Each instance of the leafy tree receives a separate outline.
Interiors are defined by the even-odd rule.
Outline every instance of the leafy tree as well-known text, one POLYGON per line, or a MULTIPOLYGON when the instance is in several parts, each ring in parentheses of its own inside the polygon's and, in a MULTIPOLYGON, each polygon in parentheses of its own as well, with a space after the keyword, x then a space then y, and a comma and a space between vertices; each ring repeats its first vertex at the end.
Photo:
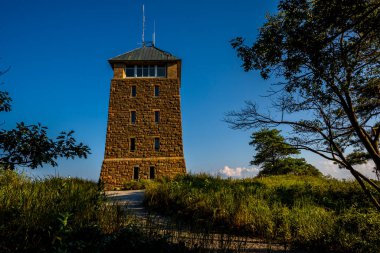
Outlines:
POLYGON ((288 156, 301 153, 296 148, 285 142, 284 137, 280 135, 280 131, 276 129, 270 130, 266 128, 252 134, 250 145, 254 146, 256 153, 253 160, 249 163, 252 165, 261 165, 261 171, 259 172, 259 176, 270 175, 292 174, 299 175, 311 175, 318 176, 322 174, 313 166, 309 164, 302 158, 293 158, 288 156))
POLYGON ((287 158, 283 158, 278 161, 275 167, 269 166, 263 166, 261 171, 259 172, 258 176, 275 175, 280 175, 291 174, 301 176, 307 175, 312 176, 322 176, 322 173, 316 168, 312 165, 306 162, 305 158, 301 158, 285 157, 287 158))
POLYGON ((374 171, 380 172, 380 150, 379 146, 380 124, 380 2, 376 0, 332 0, 328 2, 320 0, 281 0, 278 6, 278 13, 267 17, 267 21, 260 30, 258 37, 252 46, 246 45, 245 40, 239 37, 231 41, 231 45, 237 50, 238 57, 242 58, 244 71, 259 70, 262 78, 279 77, 281 81, 271 90, 274 101, 273 107, 278 113, 278 117, 260 111, 255 103, 247 102, 246 107, 240 111, 229 112, 226 121, 230 123, 232 128, 238 129, 289 125, 293 130, 288 142, 298 149, 308 150, 326 159, 333 161, 341 167, 349 170, 377 209, 380 211, 379 199, 380 187, 377 182, 373 181, 355 169, 353 165, 365 163, 371 159, 375 164, 374 171))
POLYGON ((265 128, 257 132, 254 132, 251 136, 251 140, 248 144, 255 147, 256 155, 255 153, 254 159, 249 163, 252 165, 262 165, 265 167, 276 167, 278 161, 290 155, 295 154, 299 154, 300 152, 292 146, 285 142, 284 137, 280 135, 280 131, 276 129, 269 129, 265 128))
MULTIPOLYGON (((61 132, 59 136, 54 140, 49 138, 47 134, 47 127, 42 126, 41 124, 33 125, 26 125, 22 122, 17 124, 15 129, 9 130, 0 129, 0 169, 14 169, 18 166, 29 167, 34 169, 45 164, 49 164, 52 166, 57 166, 57 159, 60 157, 69 158, 73 158, 77 157, 82 158, 87 158, 87 155, 90 154, 90 148, 82 143, 77 144, 75 139, 73 137, 73 131, 65 132, 61 132)), ((0 91, 0 112, 9 112, 11 109, 11 102, 12 100, 7 91, 0 91)), ((6 72, 0 72, 0 76, 6 72)))
MULTIPOLYGON (((4 91, 0 91, 0 112, 4 112, 2 111, 9 112, 11 109, 11 104, 10 104, 12 100, 10 97, 8 92, 4 91)), ((1 76, 6 73, 9 69, 9 68, 3 71, 0 70, 0 76, 1 76)))

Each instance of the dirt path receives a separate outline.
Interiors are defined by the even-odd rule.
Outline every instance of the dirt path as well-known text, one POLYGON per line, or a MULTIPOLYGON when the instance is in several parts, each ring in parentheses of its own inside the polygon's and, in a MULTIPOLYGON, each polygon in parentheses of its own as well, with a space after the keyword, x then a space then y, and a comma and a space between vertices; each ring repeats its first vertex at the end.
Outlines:
POLYGON ((189 247, 201 247, 205 249, 209 249, 216 252, 273 252, 277 253, 284 252, 296 252, 294 251, 287 251, 284 246, 276 243, 269 243, 261 239, 249 237, 233 236, 225 234, 215 233, 209 233, 195 232, 190 228, 184 225, 172 221, 169 217, 165 217, 158 215, 152 215, 145 210, 143 206, 144 194, 144 190, 132 190, 128 191, 110 191, 106 192, 106 195, 110 201, 114 201, 123 206, 135 216, 142 229, 150 233, 163 235, 170 241, 174 243, 183 242, 189 247))

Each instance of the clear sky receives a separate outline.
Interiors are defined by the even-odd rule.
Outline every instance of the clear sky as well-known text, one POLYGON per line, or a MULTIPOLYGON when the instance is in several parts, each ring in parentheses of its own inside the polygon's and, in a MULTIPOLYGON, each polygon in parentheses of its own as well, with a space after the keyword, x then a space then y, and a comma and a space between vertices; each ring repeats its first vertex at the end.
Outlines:
MULTIPOLYGON (((39 122, 49 127, 49 134, 54 137, 62 130, 75 130, 76 139, 90 145, 92 152, 88 159, 60 160, 58 168, 45 167, 36 170, 35 175, 57 174, 65 176, 76 176, 98 180, 104 152, 110 82, 112 70, 108 63, 108 59, 141 46, 142 4, 145 4, 146 23, 145 38, 151 40, 154 19, 156 24, 156 46, 182 59, 182 84, 181 93, 184 151, 188 171, 242 175, 255 174, 257 170, 248 166, 254 149, 248 145, 250 132, 230 130, 223 120, 225 113, 242 107, 245 100, 253 100, 265 107, 269 99, 261 97, 270 86, 270 81, 263 81, 257 72, 245 73, 229 41, 237 36, 242 36, 253 42, 267 13, 275 13, 277 1, 245 0, 226 1, 222 0, 185 1, 171 0, 33 0, 2 0, 0 8, 0 68, 12 67, 0 80, 4 83, 0 89, 9 91, 13 99, 13 110, 9 113, 2 113, 3 128, 13 128, 16 122, 23 121, 30 124, 39 122)), ((322 169, 329 165, 317 158, 306 155, 307 160, 322 169)))

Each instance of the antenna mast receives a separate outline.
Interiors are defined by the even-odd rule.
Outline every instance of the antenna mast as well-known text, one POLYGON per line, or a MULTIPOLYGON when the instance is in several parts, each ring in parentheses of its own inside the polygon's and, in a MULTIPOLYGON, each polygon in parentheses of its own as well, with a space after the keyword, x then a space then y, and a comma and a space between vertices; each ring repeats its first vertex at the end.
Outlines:
POLYGON ((143 14, 142 21, 142 45, 145 46, 145 40, 144 36, 145 28, 145 12, 144 5, 143 3, 142 10, 143 14))
POLYGON ((152 43, 154 47, 155 45, 155 19, 154 22, 154 29, 152 39, 152 43))

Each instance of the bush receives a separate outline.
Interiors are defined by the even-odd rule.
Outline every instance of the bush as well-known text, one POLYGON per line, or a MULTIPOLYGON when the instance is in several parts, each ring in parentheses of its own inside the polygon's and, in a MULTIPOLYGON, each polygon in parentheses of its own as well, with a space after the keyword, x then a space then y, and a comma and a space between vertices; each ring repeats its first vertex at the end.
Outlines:
POLYGON ((170 244, 163 238, 158 236, 152 237, 136 228, 131 217, 118 205, 107 202, 104 194, 95 182, 74 178, 65 178, 53 177, 45 179, 34 180, 11 171, 0 170, 0 253, 17 252, 130 252, 151 252, 153 248, 157 252, 185 252, 189 251, 183 246, 170 244))
POLYGON ((146 180, 142 179, 143 180, 138 180, 128 181, 123 184, 123 190, 140 190, 145 189, 147 185, 151 184, 154 181, 150 180, 146 180))
POLYGON ((0 223, 1 221, 0 237, 2 252, 21 251, 40 251, 48 249, 52 250, 60 248, 63 244, 71 235, 83 230, 95 230, 102 218, 99 214, 104 197, 99 190, 96 184, 92 182, 75 178, 67 179, 52 177, 45 180, 34 180, 10 171, 0 171, 0 223))
POLYGON ((343 251, 350 252, 379 252, 380 246, 380 239, 379 235, 380 227, 380 222, 379 213, 374 210, 369 210, 366 212, 361 211, 360 213, 356 208, 351 208, 345 212, 337 218, 337 222, 335 228, 335 236, 336 244, 341 245, 343 251))
POLYGON ((174 181, 162 182, 156 182, 148 186, 145 193, 145 205, 152 210, 172 215, 190 224, 200 224, 204 227, 211 227, 216 230, 221 229, 225 232, 249 236, 258 236, 270 241, 278 241, 286 245, 311 251, 370 252, 380 252, 380 240, 377 235, 380 230, 380 214, 374 210, 356 182, 342 181, 320 177, 287 175, 265 177, 261 178, 236 180, 216 178, 202 174, 203 175, 187 175, 179 177, 174 181))
POLYGON ((296 158, 289 157, 280 159, 276 162, 276 166, 272 166, 272 164, 265 164, 262 169, 259 173, 259 176, 280 175, 287 175, 287 174, 303 176, 322 176, 322 173, 312 165, 306 162, 306 160, 302 158, 296 158))

